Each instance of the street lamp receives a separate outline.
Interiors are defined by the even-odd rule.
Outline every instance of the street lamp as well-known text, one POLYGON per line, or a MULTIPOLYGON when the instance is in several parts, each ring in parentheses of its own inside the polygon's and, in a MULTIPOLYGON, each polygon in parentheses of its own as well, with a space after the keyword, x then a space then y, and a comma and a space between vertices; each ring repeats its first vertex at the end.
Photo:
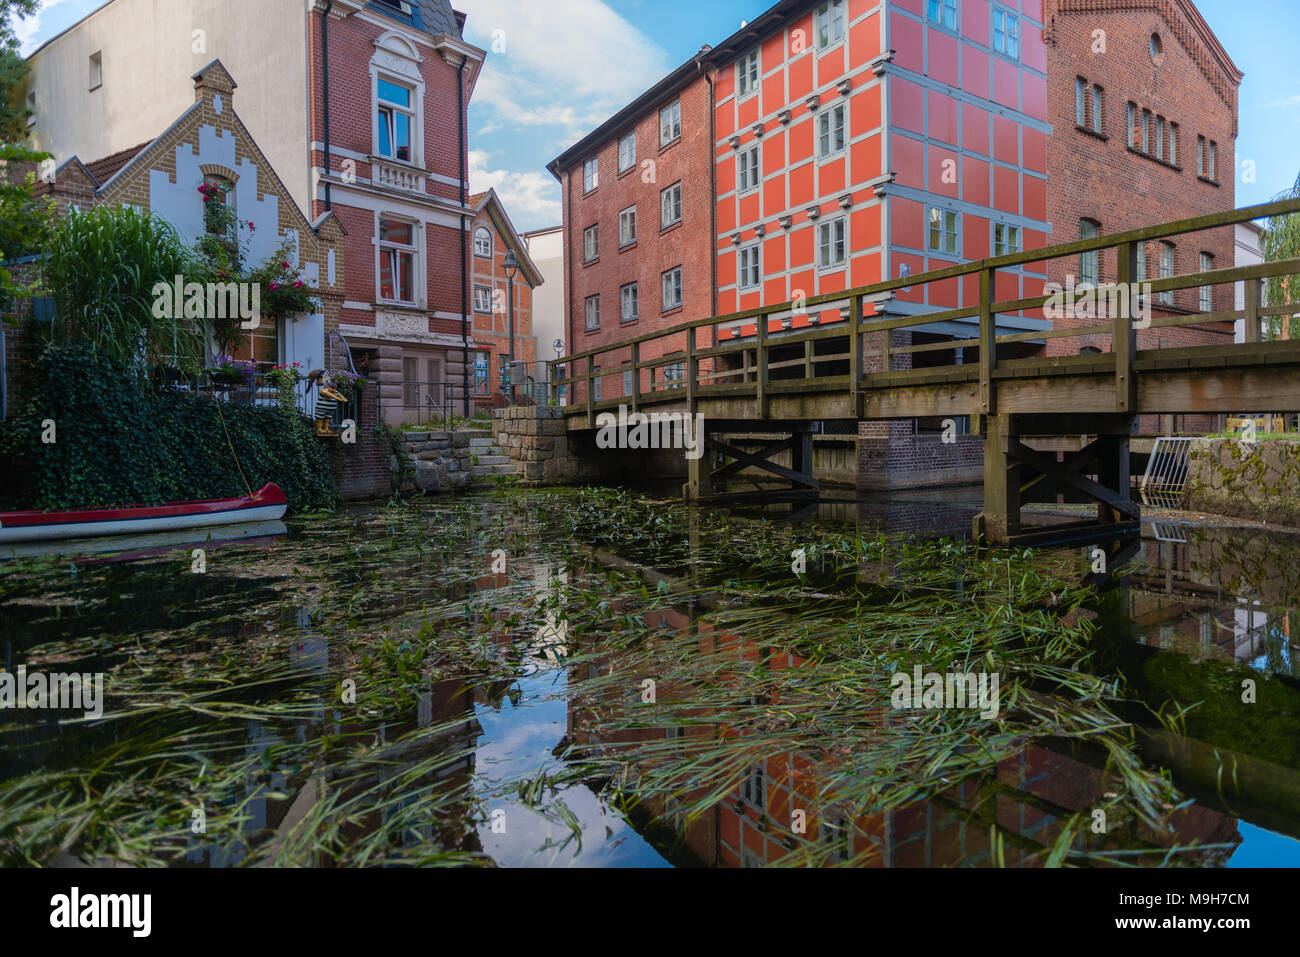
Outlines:
POLYGON ((504 261, 504 268, 508 283, 508 330, 509 334, 510 390, 508 398, 511 404, 514 405, 514 381, 513 368, 515 360, 515 332, 513 282, 519 268, 518 260, 513 249, 508 249, 504 261))

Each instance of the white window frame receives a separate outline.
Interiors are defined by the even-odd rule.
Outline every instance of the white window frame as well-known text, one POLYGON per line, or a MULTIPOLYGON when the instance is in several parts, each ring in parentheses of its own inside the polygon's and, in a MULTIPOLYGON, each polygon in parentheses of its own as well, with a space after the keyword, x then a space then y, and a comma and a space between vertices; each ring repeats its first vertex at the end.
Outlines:
POLYGON ((1207 178, 1217 182, 1216 165, 1216 157, 1217 145, 1215 141, 1211 140, 1207 140, 1208 145, 1207 154, 1208 158, 1207 171, 1207 178))
POLYGON ((741 248, 738 252, 738 285, 740 289, 751 289, 758 288, 761 284, 761 244, 754 244, 741 248))
POLYGON ((589 194, 597 189, 599 185, 599 157, 592 157, 584 161, 583 170, 583 195, 589 194))
POLYGON ((639 285, 636 281, 620 286, 620 322, 625 323, 630 323, 639 320, 639 285), (629 314, 629 301, 632 307, 629 314))
POLYGON ((660 137, 661 149, 680 139, 681 133, 681 122, 680 99, 660 109, 660 137))
POLYGON ((595 331, 600 329, 600 295, 596 294, 591 296, 586 297, 584 301, 585 325, 585 331, 595 331))
POLYGON ((372 117, 374 122, 373 143, 374 155, 393 162, 406 164, 418 167, 422 165, 422 142, 423 86, 411 78, 375 69, 372 73, 372 117), (397 157, 396 136, 396 112, 408 116, 410 141, 409 149, 410 155, 406 160, 397 157), (411 105, 406 107, 385 99, 380 96, 380 81, 408 90, 411 97, 411 105), (380 110, 389 111, 388 131, 393 150, 393 155, 382 154, 380 143, 380 110))
POLYGON ((830 0, 830 2, 824 3, 817 9, 814 22, 814 29, 816 36, 816 47, 818 51, 823 51, 831 48, 844 40, 846 26, 845 21, 844 0, 830 0))
POLYGON ((994 222, 993 227, 993 252, 994 256, 1008 255, 1022 251, 1022 235, 1020 226, 994 222))
POLYGON ((1019 61, 1019 17, 1017 13, 1005 7, 994 5, 991 12, 992 44, 993 51, 1015 61, 1019 61))
POLYGON ((661 230, 681 222, 683 209, 682 198, 682 183, 679 181, 661 191, 661 230), (666 210, 670 216, 675 213, 672 219, 664 215, 666 210))
POLYGON ((89 80, 88 91, 93 91, 99 89, 103 84, 103 59, 102 50, 89 55, 89 80))
POLYGON ((739 58, 736 64, 736 86, 738 99, 745 99, 757 93, 761 84, 760 52, 757 46, 739 58))
MULTIPOLYGON (((1170 278, 1174 277, 1176 248, 1174 244, 1167 241, 1161 241, 1158 268, 1158 279, 1170 278)), ((1158 302, 1164 305, 1173 305, 1174 299, 1173 290, 1163 290, 1158 295, 1158 302)))
POLYGON ((634 205, 619 212, 619 248, 622 249, 637 243, 637 207, 634 205))
MULTIPOLYGON (((1205 313, 1212 312, 1213 304, 1213 287, 1209 285, 1200 286, 1199 295, 1200 312, 1205 313)), ((1205 273, 1213 270, 1214 258, 1210 252, 1202 251, 1200 255, 1200 272, 1205 273)))
POLYGON ((1167 160, 1171 165, 1178 166, 1178 155, 1179 124, 1169 121, 1168 128, 1168 137, 1167 160))
POLYGON ((1088 84, 1082 77, 1076 77, 1076 125, 1081 128, 1086 128, 1086 115, 1087 93, 1088 84))
POLYGON ((939 26, 950 31, 956 32, 959 27, 957 0, 927 0, 927 19, 929 23, 939 26))
POLYGON ((375 223, 376 268, 375 277, 376 300, 380 302, 411 306, 418 306, 422 303, 421 264, 423 257, 421 252, 422 234, 419 222, 397 214, 377 213, 375 223), (394 278, 394 294, 400 292, 400 261, 403 256, 410 256, 409 268, 412 299, 387 298, 382 295, 382 269, 385 258, 393 256, 394 278), (411 229, 412 246, 382 239, 382 224, 386 221, 407 226, 411 229))
POLYGON ((847 245, 847 217, 839 216, 818 223, 817 261, 819 270, 828 271, 842 268, 846 265, 848 256, 847 245))
MULTIPOLYGON (((1100 274, 1100 255, 1098 250, 1080 253, 1080 283, 1087 282, 1095 286, 1099 282, 1100 274)), ((1099 237, 1101 230, 1100 224, 1087 218, 1082 218, 1079 225, 1080 239, 1090 239, 1099 237)))
POLYGON ((738 151, 737 156, 737 193, 746 193, 758 188, 761 183, 761 148, 757 142, 738 151))
POLYGON ((600 255, 599 250, 599 224, 594 224, 584 230, 583 237, 583 259, 584 263, 589 263, 598 260, 600 255))
POLYGON ((926 247, 929 252, 945 256, 959 256, 961 247, 960 236, 960 213, 954 210, 932 206, 928 208, 926 224, 926 247), (935 244, 936 225, 934 221, 938 213, 938 232, 939 244, 935 244), (947 248, 949 236, 952 241, 952 249, 947 248), (947 228, 951 222, 951 229, 947 228))
POLYGON ((636 131, 630 131, 619 139, 619 160, 618 167, 620 175, 636 166, 636 131))
POLYGON ((662 311, 665 312, 682 307, 683 301, 683 275, 681 266, 677 266, 662 273, 661 280, 662 311))
POLYGON ((846 104, 840 103, 828 108, 820 113, 817 118, 817 145, 819 160, 835 157, 844 152, 847 146, 848 117, 846 104))
POLYGON ((474 231, 473 241, 474 255, 479 258, 492 259, 494 252, 494 244, 491 231, 485 227, 479 227, 474 231), (480 241, 482 237, 486 237, 486 251, 484 251, 480 241))
POLYGON ((1092 131, 1099 134, 1102 133, 1104 102, 1103 104, 1104 92, 1104 88, 1097 84, 1093 84, 1091 90, 1091 105, 1092 109, 1091 126, 1092 131))
POLYGON ((480 314, 491 314, 492 310, 493 290, 491 286, 479 284, 474 284, 474 312, 480 314), (485 297, 480 296, 481 293, 486 293, 485 297))

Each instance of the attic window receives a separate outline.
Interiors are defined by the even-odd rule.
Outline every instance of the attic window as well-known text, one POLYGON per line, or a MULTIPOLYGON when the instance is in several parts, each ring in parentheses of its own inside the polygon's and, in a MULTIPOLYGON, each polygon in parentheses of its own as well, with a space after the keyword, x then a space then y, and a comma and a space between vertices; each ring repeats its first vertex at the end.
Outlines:
POLYGON ((93 91, 101 87, 103 82, 102 51, 92 54, 89 58, 89 90, 93 91))
POLYGON ((412 5, 404 0, 374 0, 380 6, 390 8, 408 17, 412 15, 412 5))

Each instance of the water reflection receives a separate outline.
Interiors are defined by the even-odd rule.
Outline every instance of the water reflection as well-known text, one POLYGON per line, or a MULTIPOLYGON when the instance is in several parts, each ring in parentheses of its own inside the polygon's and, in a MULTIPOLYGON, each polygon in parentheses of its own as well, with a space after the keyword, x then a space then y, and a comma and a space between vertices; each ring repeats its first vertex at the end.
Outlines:
MULTIPOLYGON (((355 510, 335 520, 298 524, 286 534, 231 542, 208 576, 186 575, 184 547, 161 544, 73 575, 65 569, 6 592, 0 608, 6 667, 54 660, 81 671, 169 667, 182 658, 201 676, 208 662, 237 658, 264 681, 241 699, 246 703, 297 701, 293 715, 272 718, 215 717, 190 750, 198 768, 246 767, 236 790, 210 792, 202 776, 169 798, 184 814, 201 805, 209 820, 239 819, 236 843, 173 828, 166 838, 190 866, 293 862, 447 863, 446 852, 502 866, 762 866, 806 860, 807 840, 821 848, 823 862, 879 866, 1042 866, 1066 819, 1106 803, 1104 761, 1082 749, 1040 740, 983 776, 878 814, 859 815, 821 799, 836 756, 788 750, 751 761, 703 815, 684 813, 710 794, 684 785, 629 808, 612 802, 601 780, 574 781, 566 772, 581 749, 636 745, 630 775, 712 730, 686 723, 611 732, 617 714, 636 704, 636 686, 616 696, 598 682, 621 664, 616 658, 568 665, 589 643, 547 597, 616 569, 641 568, 648 580, 702 578, 694 553, 708 535, 695 512, 674 552, 593 550, 577 557, 553 546, 536 514, 484 499, 458 513, 355 510), (367 699, 366 667, 398 672, 410 666, 409 698, 367 699), (357 662, 356 632, 383 634, 393 648, 364 668, 357 662), (407 543, 454 527, 457 542, 412 553, 407 543), (456 668, 417 654, 458 637, 456 668), (356 707, 343 705, 338 686, 350 676, 360 680, 356 707), (357 547, 389 536, 399 560, 357 547), (503 571, 489 557, 499 547, 510 557, 503 571)), ((1127 682, 1146 760, 1169 769, 1195 802, 1174 814, 1172 835, 1132 825, 1084 835, 1076 849, 1135 864, 1170 862, 1188 865, 1300 864, 1300 713, 1292 622, 1300 586, 1300 541, 1284 534, 1148 525, 1137 543, 1119 543, 1112 556, 1138 552, 1138 560, 1095 604, 1097 669, 1127 682), (1172 735, 1149 720, 1173 702, 1188 708, 1183 734, 1172 735), (1240 681, 1252 675, 1261 681, 1255 708, 1240 702, 1240 681)), ((49 713, 0 714, 0 781, 42 769, 76 767, 119 742, 159 738, 189 716, 112 717, 99 725, 69 727, 49 713)), ((766 514, 774 550, 808 541, 804 522, 861 535, 967 535, 977 503, 925 494, 907 499, 776 509, 766 514)), ((712 626, 705 603, 693 599, 648 612, 646 624, 774 669, 798 670, 804 663, 712 626)), ((900 552, 861 561, 858 583, 886 583, 905 569, 900 552)), ((1087 577, 1089 551, 1076 548, 1041 559, 1087 577)), ((697 701, 696 690, 668 673, 656 689, 663 700, 697 701)), ((867 708, 862 717, 888 736, 893 718, 867 708)), ((139 702, 116 701, 119 714, 139 702)))

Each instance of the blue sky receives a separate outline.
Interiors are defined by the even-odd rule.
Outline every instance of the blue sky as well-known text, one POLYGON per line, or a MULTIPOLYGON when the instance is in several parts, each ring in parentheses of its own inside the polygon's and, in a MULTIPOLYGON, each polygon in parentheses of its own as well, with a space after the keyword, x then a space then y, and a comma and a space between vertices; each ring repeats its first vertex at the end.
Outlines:
MULTIPOLYGON (((471 106, 471 180, 475 191, 492 185, 501 194, 517 228, 526 230, 560 223, 560 187, 545 169, 545 164, 707 43, 716 44, 768 7, 770 0, 453 0, 469 16, 467 37, 491 53, 471 106)), ((1300 173, 1300 70, 1296 67, 1295 38, 1300 35, 1300 5, 1293 0, 1196 0, 1203 15, 1245 76, 1240 92, 1237 203, 1242 206, 1265 201, 1292 185, 1300 173), (1255 182, 1244 181, 1241 162, 1254 160, 1255 182)), ((19 25, 24 49, 30 49, 101 4, 103 0, 47 0, 40 15, 19 25)))

